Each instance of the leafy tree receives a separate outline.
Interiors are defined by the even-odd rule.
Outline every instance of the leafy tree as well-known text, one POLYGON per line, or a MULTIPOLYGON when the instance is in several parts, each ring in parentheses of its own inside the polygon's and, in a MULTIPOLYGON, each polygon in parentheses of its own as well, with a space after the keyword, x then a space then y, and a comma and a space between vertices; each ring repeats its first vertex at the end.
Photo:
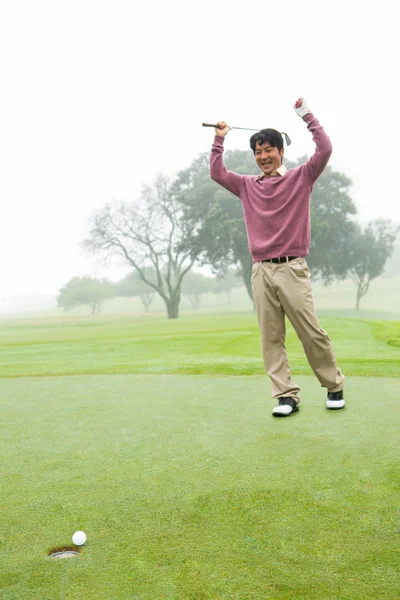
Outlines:
POLYGON ((400 245, 397 241, 393 248, 393 252, 385 265, 385 270, 383 276, 386 277, 400 277, 400 245))
POLYGON ((351 245, 349 257, 350 266, 348 271, 351 279, 357 287, 356 302, 356 310, 360 309, 360 300, 369 290, 371 281, 382 274, 387 260, 392 254, 394 246, 400 227, 395 225, 389 219, 377 219, 370 222, 364 230, 358 224, 351 241, 351 245))
POLYGON ((142 280, 159 294, 165 303, 169 319, 178 318, 182 280, 193 265, 197 257, 195 238, 195 226, 183 219, 183 207, 176 199, 168 179, 160 175, 153 186, 144 185, 140 201, 136 203, 109 203, 93 215, 89 227, 89 234, 84 243, 86 250, 92 253, 104 255, 109 258, 116 256, 135 269, 142 280), (150 279, 146 271, 150 266, 155 270, 156 280, 150 279))
POLYGON ((200 273, 192 270, 186 276, 182 284, 182 293, 188 296, 192 306, 195 308, 199 308, 201 300, 201 296, 205 293, 211 292, 214 286, 214 279, 210 277, 207 277, 200 273))
POLYGON ((217 277, 213 291, 214 294, 219 294, 226 293, 228 297, 228 303, 230 303, 232 290, 243 285, 243 281, 239 281, 242 277, 238 271, 233 269, 226 269, 226 275, 217 277))
MULTIPOLYGON (((209 173, 209 153, 203 153, 194 159, 191 166, 178 174, 175 184, 176 195, 184 207, 185 219, 196 228, 197 236, 195 240, 198 262, 202 265, 210 265, 212 269, 219 277, 226 274, 228 264, 238 264, 244 280, 249 296, 252 301, 252 292, 250 283, 252 260, 249 252, 242 208, 238 199, 211 180, 209 173)), ((251 152, 235 151, 229 151, 224 158, 228 168, 242 174, 254 173, 257 167, 251 152)))
MULTIPOLYGON (((246 232, 240 200, 211 180, 209 173, 209 153, 203 153, 196 157, 190 166, 178 174, 175 186, 176 195, 184 207, 185 218, 197 231, 195 251, 201 264, 209 264, 217 275, 223 275, 229 263, 237 265, 249 295, 252 301, 251 277, 252 259, 249 252, 246 232)), ((345 276, 349 237, 354 230, 354 224, 351 217, 356 213, 356 208, 348 193, 351 182, 346 176, 333 171, 329 166, 315 184, 312 197, 311 210, 312 243, 308 260, 313 276, 321 278, 324 283, 329 283, 333 278, 345 276)), ((258 170, 252 151, 226 151, 224 158, 227 169, 242 174, 256 174, 258 170)), ((284 162, 288 168, 294 167, 305 161, 308 157, 303 157, 295 163, 284 162)))
MULTIPOLYGON (((349 263, 349 245, 356 228, 353 217, 358 212, 355 205, 349 194, 349 189, 352 184, 351 180, 343 174, 335 171, 328 165, 314 185, 313 189, 310 209, 311 229, 311 239, 309 255, 307 258, 307 262, 314 279, 320 279, 325 286, 335 279, 345 279, 349 263)), ((293 166, 297 166, 307 160, 306 156, 299 159, 293 166)))
POLYGON ((88 276, 84 277, 74 277, 61 289, 57 298, 57 305, 67 311, 77 306, 84 305, 90 306, 92 314, 99 313, 102 305, 104 301, 113 297, 114 293, 113 285, 108 280, 100 280, 88 276))
MULTIPOLYGON (((155 292, 154 288, 149 286, 140 276, 135 270, 126 277, 115 284, 114 283, 115 295, 118 297, 140 297, 143 307, 147 313, 154 299, 155 292)), ((156 283, 156 274, 154 269, 148 269, 144 268, 144 271, 148 279, 156 283)))

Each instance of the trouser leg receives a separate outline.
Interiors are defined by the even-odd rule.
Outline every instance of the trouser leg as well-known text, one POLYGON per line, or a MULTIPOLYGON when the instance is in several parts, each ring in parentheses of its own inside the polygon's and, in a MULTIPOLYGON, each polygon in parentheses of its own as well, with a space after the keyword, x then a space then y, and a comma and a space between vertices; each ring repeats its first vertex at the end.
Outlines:
POLYGON ((263 357, 265 369, 271 380, 273 398, 277 398, 285 396, 291 396, 299 403, 300 388, 292 382, 290 372, 285 343, 286 332, 285 327, 285 315, 279 299, 274 291, 272 279, 272 263, 254 263, 252 273, 252 283, 253 295, 256 308, 261 338, 263 357))
POLYGON ((322 386, 327 388, 329 392, 341 391, 344 385, 344 377, 337 365, 335 355, 329 335, 320 327, 315 311, 309 271, 306 261, 302 259, 297 259, 277 266, 276 275, 277 294, 284 310, 295 330, 302 344, 309 363, 322 386))

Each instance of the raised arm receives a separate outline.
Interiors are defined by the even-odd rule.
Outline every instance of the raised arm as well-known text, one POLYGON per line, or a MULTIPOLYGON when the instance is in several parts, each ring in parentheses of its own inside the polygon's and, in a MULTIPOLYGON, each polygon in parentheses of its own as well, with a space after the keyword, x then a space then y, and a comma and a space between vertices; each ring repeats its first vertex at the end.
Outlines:
POLYGON ((303 165, 303 167, 311 184, 313 184, 322 173, 326 166, 332 153, 332 145, 328 136, 318 121, 310 111, 304 97, 297 100, 294 106, 296 112, 306 123, 309 130, 312 134, 312 137, 316 147, 315 151, 311 158, 303 165))
POLYGON ((218 127, 215 130, 215 137, 210 156, 210 176, 215 181, 230 192, 239 197, 242 189, 243 176, 237 174, 229 171, 226 168, 223 159, 224 145, 224 139, 230 129, 230 127, 223 121, 217 123, 218 127))

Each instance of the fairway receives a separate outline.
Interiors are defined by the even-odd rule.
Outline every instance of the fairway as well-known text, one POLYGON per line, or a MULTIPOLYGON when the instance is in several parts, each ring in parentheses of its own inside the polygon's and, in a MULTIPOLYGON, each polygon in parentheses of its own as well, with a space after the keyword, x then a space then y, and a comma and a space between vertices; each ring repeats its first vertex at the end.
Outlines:
MULTIPOLYGON (((69 317, 46 319, 0 321, 0 377, 58 376, 65 375, 141 373, 246 375, 263 374, 260 339, 255 314, 246 312, 223 315, 202 315, 167 321, 164 315, 155 317, 69 317)), ((340 366, 347 376, 359 375, 399 377, 400 351, 400 322, 382 321, 366 321, 325 317, 319 320, 331 337, 340 366)), ((293 373, 312 374, 301 345, 292 327, 288 323, 286 344, 293 373)))
POLYGON ((0 598, 7 600, 99 599, 132 600, 265 600, 397 599, 400 581, 398 567, 399 415, 399 353, 397 324, 327 319, 321 323, 328 328, 346 376, 346 410, 326 411, 325 392, 308 370, 298 342, 289 330, 287 341, 294 379, 303 388, 300 411, 288 419, 273 419, 268 377, 262 374, 254 315, 167 320, 97 319, 1 322, 1 416, 0 425, 1 487, 0 598), (71 535, 80 528, 88 534, 80 556, 59 561, 46 557, 49 549, 71 544, 71 535))

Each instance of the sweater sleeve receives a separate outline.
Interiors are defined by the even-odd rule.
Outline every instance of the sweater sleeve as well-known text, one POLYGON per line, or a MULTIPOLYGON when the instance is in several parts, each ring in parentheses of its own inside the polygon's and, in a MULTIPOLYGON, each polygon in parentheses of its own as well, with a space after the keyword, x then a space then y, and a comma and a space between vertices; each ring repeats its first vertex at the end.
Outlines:
POLYGON ((307 126, 312 135, 313 140, 316 145, 315 151, 313 155, 304 165, 304 171, 312 186, 324 170, 332 153, 332 145, 328 136, 318 121, 311 112, 304 116, 303 120, 307 123, 307 126))
POLYGON ((232 193, 240 198, 244 176, 228 171, 225 166, 223 159, 224 145, 223 147, 224 137, 220 136, 215 136, 214 143, 213 142, 210 158, 210 175, 213 180, 232 193))

